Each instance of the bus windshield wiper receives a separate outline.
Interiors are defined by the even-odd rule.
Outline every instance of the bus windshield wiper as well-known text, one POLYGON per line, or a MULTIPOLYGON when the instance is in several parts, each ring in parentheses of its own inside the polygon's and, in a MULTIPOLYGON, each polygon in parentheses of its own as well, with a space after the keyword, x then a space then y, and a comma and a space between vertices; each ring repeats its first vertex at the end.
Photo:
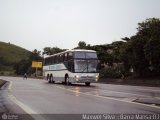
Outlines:
POLYGON ((86 67, 80 72, 83 72, 87 69, 87 65, 86 67))

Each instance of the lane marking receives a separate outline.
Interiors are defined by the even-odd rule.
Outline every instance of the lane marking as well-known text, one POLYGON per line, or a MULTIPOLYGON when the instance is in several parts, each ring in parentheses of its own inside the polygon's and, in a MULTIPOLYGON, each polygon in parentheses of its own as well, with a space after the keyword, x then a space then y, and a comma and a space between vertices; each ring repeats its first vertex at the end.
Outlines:
MULTIPOLYGON (((131 87, 134 89, 139 90, 145 91, 156 92, 160 92, 160 91, 159 87, 153 87, 139 86, 133 86, 119 85, 107 84, 105 85, 113 86, 113 87, 117 86, 121 87, 121 86, 126 88, 131 87)), ((98 84, 97 83, 97 85, 98 85, 98 84)))
POLYGON ((13 82, 11 80, 9 83, 8 89, 11 90, 12 88, 12 86, 13 82))
MULTIPOLYGON (((99 89, 95 88, 97 89, 93 89, 97 91, 95 92, 99 91, 102 91, 104 93, 110 93, 108 92, 119 93, 126 94, 135 95, 137 97, 141 96, 142 97, 149 97, 149 98, 153 96, 148 95, 144 95, 132 93, 125 92, 121 92, 109 90, 104 89, 106 90, 100 89, 102 88, 99 89)), ((153 98, 160 99, 160 97, 156 96, 153 98)), ((75 87, 71 88, 73 90, 76 88, 73 88, 75 87)), ((89 93, 88 91, 87 93, 89 93)), ((86 88, 85 87, 85 89, 86 89, 86 88)), ((90 89, 90 88, 89 87, 89 89, 90 89)), ((93 92, 93 91, 92 90, 92 92, 93 92)), ((149 94, 150 94, 150 93, 149 92, 149 94)))
MULTIPOLYGON (((85 92, 85 93, 95 93, 96 95, 99 95, 98 91, 102 91, 103 93, 108 93, 108 94, 111 94, 112 93, 128 94, 129 95, 130 94, 130 95, 134 95, 134 96, 129 96, 129 97, 122 96, 124 97, 123 100, 129 100, 129 101, 134 101, 140 97, 145 97, 145 98, 155 98, 155 99, 159 99, 160 100, 160 97, 152 97, 152 96, 147 96, 147 95, 134 94, 134 93, 117 92, 117 91, 111 91, 111 90, 109 90, 107 91, 107 90, 98 90, 98 89, 95 89, 98 90, 98 91, 92 91, 92 92, 85 92)), ((103 96, 103 94, 100 94, 101 96, 103 96)), ((117 97, 116 95, 115 97, 117 97)), ((105 94, 104 95, 105 95, 105 94)), ((114 97, 114 96, 113 96, 114 97)), ((120 97, 121 97, 121 96, 120 97)))
POLYGON ((128 101, 132 102, 138 99, 135 97, 130 97, 122 99, 125 101, 128 101))
POLYGON ((9 83, 8 90, 8 95, 11 100, 21 108, 28 114, 31 116, 33 117, 31 118, 34 118, 36 120, 45 120, 41 115, 37 115, 39 114, 33 110, 26 105, 19 101, 19 99, 18 101, 14 95, 13 96, 11 89, 12 91, 12 83, 14 82, 10 81, 9 83))
POLYGON ((138 90, 148 91, 155 92, 160 92, 160 90, 156 90, 158 89, 154 90, 153 89, 155 88, 150 89, 140 88, 135 88, 138 90))
POLYGON ((135 102, 130 101, 126 101, 119 99, 108 97, 107 97, 96 95, 85 93, 79 91, 69 90, 71 89, 66 89, 66 88, 55 85, 55 87, 65 90, 72 92, 81 94, 85 95, 92 96, 100 98, 105 98, 106 99, 118 101, 122 102, 126 102, 127 103, 139 105, 147 107, 155 108, 160 110, 160 107, 156 106, 149 105, 135 102))
MULTIPOLYGON (((123 92, 113 91, 110 90, 102 90, 102 93, 104 91, 104 93, 105 93, 109 92, 107 91, 112 92, 125 94, 129 94, 134 95, 137 97, 141 96, 142 97, 153 98, 160 99, 160 97, 155 96, 155 97, 150 96, 148 95, 144 95, 132 93, 123 92)), ((134 97, 129 97, 129 99, 132 98, 134 97)), ((132 101, 134 101, 133 99, 132 101)), ((127 99, 128 99, 128 98, 127 97, 127 99)))
MULTIPOLYGON (((151 97, 153 96, 145 95, 138 94, 132 93, 123 92, 113 91, 109 90, 102 90, 102 93, 104 91, 104 93, 105 93, 109 92, 107 91, 112 92, 125 94, 131 94, 137 96, 147 97, 151 97)), ((160 97, 156 97, 154 98, 160 99, 160 97)))

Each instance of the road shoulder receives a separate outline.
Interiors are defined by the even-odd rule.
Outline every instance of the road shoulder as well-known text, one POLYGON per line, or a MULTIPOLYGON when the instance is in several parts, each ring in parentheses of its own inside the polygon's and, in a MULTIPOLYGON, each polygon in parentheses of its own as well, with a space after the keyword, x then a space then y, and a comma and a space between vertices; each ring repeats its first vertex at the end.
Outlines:
POLYGON ((17 116, 18 119, 31 120, 33 120, 33 118, 29 115, 22 109, 17 105, 10 99, 9 94, 10 94, 8 90, 9 82, 5 81, 4 83, 3 81, 3 87, 1 83, 0 94, 0 102, 1 100, 0 105, 0 117, 4 115, 4 114, 6 115, 15 116, 13 115, 17 116))

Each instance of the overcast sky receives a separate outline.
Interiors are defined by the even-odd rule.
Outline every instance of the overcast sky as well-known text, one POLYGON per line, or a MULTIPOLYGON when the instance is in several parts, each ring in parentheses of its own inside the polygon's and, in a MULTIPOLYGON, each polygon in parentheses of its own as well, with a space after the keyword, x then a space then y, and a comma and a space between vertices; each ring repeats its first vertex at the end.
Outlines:
POLYGON ((52 47, 56 46, 65 49, 71 49, 77 46, 79 41, 84 41, 88 44, 94 45, 99 44, 105 44, 117 41, 124 37, 129 37, 133 35, 137 32, 136 28, 139 26, 136 24, 143 21, 147 18, 151 18, 153 17, 160 18, 160 0, 0 0, 0 41, 12 43, 30 50, 36 49, 41 50, 46 46, 52 47))

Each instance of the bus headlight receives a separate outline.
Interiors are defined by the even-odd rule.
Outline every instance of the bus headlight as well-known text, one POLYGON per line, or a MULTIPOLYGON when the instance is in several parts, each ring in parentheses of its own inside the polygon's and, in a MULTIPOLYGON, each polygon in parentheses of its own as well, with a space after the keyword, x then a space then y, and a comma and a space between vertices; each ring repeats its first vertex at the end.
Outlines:
POLYGON ((75 75, 74 77, 76 80, 77 82, 79 78, 79 75, 75 75))
POLYGON ((95 76, 96 80, 97 82, 99 78, 99 75, 97 75, 95 76))

